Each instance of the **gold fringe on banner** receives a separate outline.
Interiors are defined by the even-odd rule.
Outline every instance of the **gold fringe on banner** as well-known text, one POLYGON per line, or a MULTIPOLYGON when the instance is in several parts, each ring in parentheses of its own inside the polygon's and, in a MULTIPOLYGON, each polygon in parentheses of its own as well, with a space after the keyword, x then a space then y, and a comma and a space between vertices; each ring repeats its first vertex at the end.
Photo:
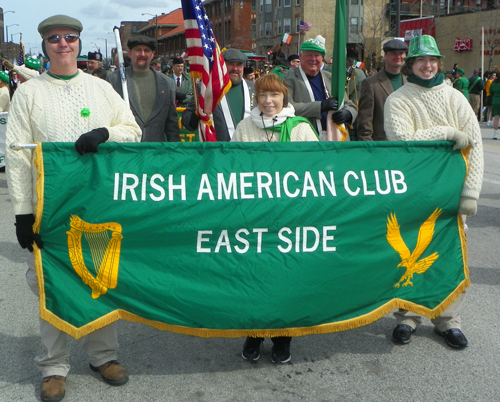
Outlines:
POLYGON ((464 270, 466 277, 444 301, 433 310, 420 305, 400 299, 394 299, 369 313, 352 319, 309 327, 301 327, 277 329, 221 329, 193 328, 162 323, 157 321, 149 320, 126 311, 118 309, 84 326, 77 328, 61 319, 45 308, 45 299, 43 291, 43 278, 41 274, 40 255, 36 259, 40 290, 40 317, 55 327, 76 339, 80 338, 120 319, 143 324, 165 331, 206 338, 218 337, 231 338, 236 338, 250 336, 256 337, 299 336, 337 332, 353 329, 370 324, 388 314, 395 309, 401 308, 432 319, 442 314, 459 296, 470 284, 468 269, 464 270))

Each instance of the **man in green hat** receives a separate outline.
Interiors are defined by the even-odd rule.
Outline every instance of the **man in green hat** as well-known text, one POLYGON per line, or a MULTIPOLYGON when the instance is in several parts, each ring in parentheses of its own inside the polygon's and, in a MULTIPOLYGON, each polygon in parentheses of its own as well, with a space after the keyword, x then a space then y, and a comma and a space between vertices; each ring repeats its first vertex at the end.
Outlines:
MULTIPOLYGON (((15 143, 26 144, 40 142, 73 142, 79 154, 98 152, 98 145, 108 141, 119 142, 136 142, 140 140, 141 132, 129 108, 107 82, 95 78, 77 69, 77 59, 81 47, 79 35, 83 28, 79 20, 63 15, 56 15, 41 22, 38 29, 43 41, 42 50, 50 60, 50 70, 19 86, 12 99, 6 136, 8 144, 15 143)), ((37 182, 37 173, 32 161, 31 151, 26 149, 18 151, 9 148, 6 155, 10 165, 7 171, 8 186, 15 215, 17 239, 22 248, 31 252, 25 255, 28 264, 27 281, 32 291, 38 296, 38 286, 33 253, 34 247, 43 248, 43 241, 39 234, 32 232, 35 220, 36 202, 34 195, 37 182)), ((58 402, 65 396, 65 380, 70 368, 69 359, 69 350, 66 344, 66 335, 50 322, 39 320, 43 353, 35 359, 42 374, 41 401, 58 402)), ((117 362, 118 343, 116 322, 88 335, 84 348, 89 357, 90 369, 100 373, 104 381, 112 385, 122 385, 128 381, 127 370, 117 362)))
POLYGON ((330 110, 334 111, 333 116, 333 121, 337 124, 345 123, 350 125, 354 122, 357 116, 357 110, 356 105, 345 96, 343 106, 340 110, 338 107, 339 100, 330 97, 331 83, 331 73, 324 70, 324 56, 326 55, 325 40, 320 34, 316 38, 307 40, 302 43, 300 50, 300 66, 290 71, 285 77, 289 92, 288 96, 295 109, 296 115, 307 118, 315 128, 320 136, 321 140, 326 140, 327 114, 330 110))
MULTIPOLYGON (((407 77, 407 83, 389 96, 384 107, 384 126, 388 141, 454 141, 453 150, 469 149, 466 158, 468 171, 460 194, 450 195, 459 198, 457 215, 473 216, 477 211, 477 203, 482 185, 484 165, 481 134, 477 119, 467 100, 457 91, 445 83, 442 68, 441 56, 433 37, 426 35, 412 38, 402 71, 407 77)), ((461 293, 457 289, 451 298, 452 304, 437 317, 431 320, 435 327, 435 332, 444 338, 447 344, 453 348, 464 348, 468 346, 468 341, 461 329, 461 320, 460 313, 465 302, 465 292, 461 293)), ((393 342, 403 344, 409 343, 413 334, 422 321, 422 317, 414 313, 401 309, 395 313, 397 324, 392 333, 393 342)), ((428 209, 436 209, 435 205, 424 205, 420 207, 428 209)), ((423 176, 421 180, 433 180, 423 176)), ((430 282, 425 286, 433 286, 430 282)), ((428 188, 432 188, 431 181, 428 188)))
POLYGON ((457 72, 457 77, 454 82, 453 84, 454 88, 461 92, 465 97, 469 102, 469 80, 465 77, 465 73, 466 74, 464 70, 458 67, 457 72))

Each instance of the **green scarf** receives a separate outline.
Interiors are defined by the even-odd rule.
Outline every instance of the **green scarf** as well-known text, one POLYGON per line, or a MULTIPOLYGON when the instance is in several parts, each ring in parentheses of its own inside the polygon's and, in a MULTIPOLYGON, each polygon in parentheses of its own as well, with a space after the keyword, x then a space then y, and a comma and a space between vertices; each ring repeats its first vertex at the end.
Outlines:
POLYGON ((308 123, 311 128, 318 138, 319 138, 314 128, 311 124, 306 118, 298 116, 289 117, 281 124, 267 128, 271 131, 275 132, 279 132, 280 134, 279 142, 291 142, 291 132, 294 127, 301 123, 308 123))
POLYGON ((429 88, 442 84, 444 81, 444 75, 440 73, 438 73, 432 78, 428 80, 425 80, 413 74, 412 74, 407 77, 407 81, 423 87, 429 88))

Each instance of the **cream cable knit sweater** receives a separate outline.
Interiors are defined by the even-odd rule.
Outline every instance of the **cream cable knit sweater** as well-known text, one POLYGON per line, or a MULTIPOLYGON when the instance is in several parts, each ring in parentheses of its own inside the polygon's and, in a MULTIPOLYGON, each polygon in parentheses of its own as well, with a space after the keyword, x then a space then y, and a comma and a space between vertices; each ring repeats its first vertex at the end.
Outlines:
MULTIPOLYGON (((105 127, 109 130, 109 142, 140 142, 141 132, 132 113, 123 100, 107 82, 80 71, 77 76, 68 81, 55 79, 45 73, 20 85, 16 91, 11 103, 6 136, 7 144, 14 142, 22 143, 45 142, 75 142, 79 136, 96 128, 105 127), (87 107, 91 114, 85 118, 80 112, 87 107)), ((6 160, 8 185, 15 215, 33 213, 36 200, 36 170, 32 163, 32 150, 14 151, 7 147, 6 160)))
MULTIPOLYGON (((278 142, 280 137, 280 133, 267 130, 267 136, 265 130, 258 127, 252 122, 251 115, 243 120, 237 125, 236 130, 231 141, 234 142, 278 142)), ((300 123, 292 129, 291 136, 291 141, 319 141, 309 124, 305 123, 300 123)))
POLYGON ((389 141, 426 141, 445 140, 454 128, 467 133, 469 137, 477 142, 469 154, 467 162, 469 169, 462 191, 462 196, 478 199, 482 185, 484 164, 482 142, 479 124, 469 103, 463 95, 458 91, 444 83, 432 88, 425 88, 412 83, 407 83, 402 87, 391 94, 386 101, 384 108, 384 128, 389 141))

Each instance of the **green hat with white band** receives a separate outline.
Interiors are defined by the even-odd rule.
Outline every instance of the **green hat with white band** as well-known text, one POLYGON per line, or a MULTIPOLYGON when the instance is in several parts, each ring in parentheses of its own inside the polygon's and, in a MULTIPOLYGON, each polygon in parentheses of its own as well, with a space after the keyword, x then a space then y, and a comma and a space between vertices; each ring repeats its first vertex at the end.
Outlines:
POLYGON ((41 63, 39 59, 33 56, 29 56, 24 60, 25 66, 35 70, 39 70, 41 67, 41 63))
POLYGON ((325 38, 320 35, 313 39, 309 39, 302 43, 300 50, 302 51, 306 50, 307 51, 315 51, 320 53, 324 56, 326 55, 325 38))
POLYGON ((406 58, 404 59, 405 61, 411 58, 425 56, 445 57, 440 54, 435 40, 432 36, 428 35, 418 36, 411 39, 409 46, 409 50, 406 58))

